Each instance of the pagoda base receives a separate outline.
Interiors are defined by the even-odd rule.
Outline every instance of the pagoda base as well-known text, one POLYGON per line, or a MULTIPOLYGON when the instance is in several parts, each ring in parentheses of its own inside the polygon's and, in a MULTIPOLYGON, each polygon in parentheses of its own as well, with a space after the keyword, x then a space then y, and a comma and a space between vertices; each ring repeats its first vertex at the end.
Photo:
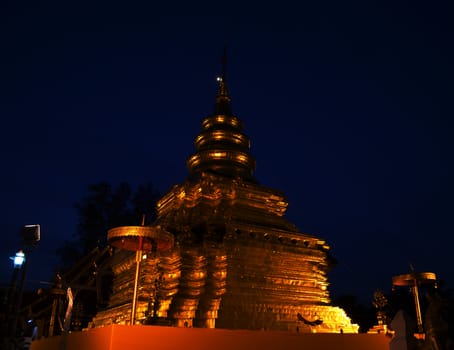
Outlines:
POLYGON ((105 327, 95 328, 80 332, 76 332, 61 336, 40 339, 32 342, 30 350, 81 350, 114 350, 135 349, 148 350, 173 349, 196 350, 229 350, 233 349, 242 350, 258 349, 267 350, 281 349, 294 350, 308 349, 317 350, 334 348, 338 350, 389 350, 389 344, 390 338, 380 334, 358 334, 308 333, 265 331, 231 330, 221 329, 191 328, 184 328, 153 326, 110 325, 105 327))

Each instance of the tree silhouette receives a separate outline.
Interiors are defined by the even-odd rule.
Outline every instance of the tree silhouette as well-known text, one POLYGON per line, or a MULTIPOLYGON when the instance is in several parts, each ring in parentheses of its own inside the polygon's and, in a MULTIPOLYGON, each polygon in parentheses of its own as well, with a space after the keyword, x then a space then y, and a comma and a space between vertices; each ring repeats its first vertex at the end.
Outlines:
POLYGON ((341 295, 333 301, 333 305, 341 307, 347 314, 353 322, 359 324, 359 333, 365 333, 376 324, 376 317, 375 312, 372 306, 366 306, 362 304, 357 296, 353 295, 341 295))
POLYGON ((78 215, 78 222, 74 240, 68 240, 56 251, 61 261, 61 269, 65 270, 71 267, 82 257, 97 247, 102 247, 106 245, 107 231, 114 227, 122 226, 141 225, 143 215, 145 215, 145 225, 154 221, 156 217, 156 203, 161 194, 153 188, 152 182, 144 185, 139 185, 134 192, 128 183, 122 182, 114 189, 110 183, 105 181, 95 184, 89 185, 88 190, 88 194, 79 202, 74 205, 78 215))

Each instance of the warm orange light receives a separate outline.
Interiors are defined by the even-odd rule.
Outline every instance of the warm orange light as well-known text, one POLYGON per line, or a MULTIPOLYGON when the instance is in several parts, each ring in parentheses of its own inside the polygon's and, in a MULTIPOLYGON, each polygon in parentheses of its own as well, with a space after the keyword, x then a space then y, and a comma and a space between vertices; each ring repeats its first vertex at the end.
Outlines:
POLYGON ((242 163, 246 163, 248 158, 246 157, 248 156, 242 155, 237 155, 236 157, 238 161, 242 163))
POLYGON ((214 152, 210 154, 212 155, 211 156, 214 158, 221 159, 221 158, 225 158, 227 154, 226 152, 214 152))
POLYGON ((177 197, 180 199, 183 199, 185 196, 185 191, 181 191, 178 195, 177 197))
POLYGON ((225 121, 225 117, 223 116, 216 116, 215 120, 218 122, 223 123, 225 121))

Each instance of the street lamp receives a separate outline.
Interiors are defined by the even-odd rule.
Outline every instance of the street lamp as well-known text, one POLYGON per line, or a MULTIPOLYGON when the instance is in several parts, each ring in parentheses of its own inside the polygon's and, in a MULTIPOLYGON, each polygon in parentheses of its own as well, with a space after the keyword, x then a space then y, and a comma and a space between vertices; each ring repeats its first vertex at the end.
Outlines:
MULTIPOLYGON (((17 280, 20 271, 21 271, 26 259, 25 254, 22 249, 16 252, 15 256, 9 258, 13 261, 13 267, 14 267, 11 284, 9 293, 8 298, 8 318, 15 319, 15 312, 16 314, 15 305, 17 304, 18 298, 16 291, 17 280)), ((9 322, 9 329, 11 333, 13 337, 14 336, 12 333, 16 331, 13 323, 9 322)))
POLYGON ((15 269, 20 269, 25 261, 25 253, 21 250, 19 250, 15 255, 14 257, 10 257, 11 260, 13 260, 13 264, 15 269))
MULTIPOLYGON (((14 268, 14 274, 12 286, 12 295, 14 299, 10 301, 13 308, 13 318, 11 326, 11 336, 15 338, 20 309, 21 305, 27 270, 27 266, 29 262, 23 250, 19 250, 13 258, 14 268), (21 279, 18 293, 16 293, 16 281, 20 270, 21 272, 21 279)), ((22 244, 27 253, 30 253, 32 249, 40 240, 40 225, 36 224, 32 225, 26 225, 22 227, 21 232, 22 244)))
POLYGON ((20 250, 12 257, 9 258, 14 261, 13 262, 13 267, 14 267, 12 280, 11 285, 11 289, 9 299, 10 305, 15 304, 11 302, 14 297, 16 286, 18 275, 25 261, 25 253, 22 251, 24 250, 20 250))

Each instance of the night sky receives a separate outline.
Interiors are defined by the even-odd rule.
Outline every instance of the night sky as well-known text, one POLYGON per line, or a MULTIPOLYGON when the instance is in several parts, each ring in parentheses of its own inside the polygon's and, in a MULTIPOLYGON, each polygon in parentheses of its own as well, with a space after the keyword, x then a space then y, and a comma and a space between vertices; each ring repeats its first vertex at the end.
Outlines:
POLYGON ((187 178, 186 160, 194 151, 193 141, 201 129, 201 120, 213 111, 223 46, 228 50, 227 78, 234 112, 245 124, 245 132, 251 139, 251 152, 257 163, 255 175, 260 184, 283 191, 290 203, 286 217, 304 231, 326 240, 339 264, 330 275, 332 296, 354 294, 369 302, 375 289, 390 291, 392 276, 408 272, 412 263, 417 271, 433 271, 453 289, 454 277, 452 266, 454 222, 453 107, 454 78, 453 15, 449 2, 343 1, 326 0, 295 4, 282 2, 222 3, 171 2, 167 7, 153 2, 43 2, 3 2, 0 6, 0 91, 1 221, 1 283, 9 283, 13 271, 10 258, 19 247, 19 230, 25 224, 40 224, 42 239, 29 259, 31 264, 27 277, 30 287, 39 288, 37 281, 49 281, 57 261, 54 250, 76 233, 77 216, 73 205, 87 194, 87 185, 106 180, 115 185, 125 180, 134 187, 151 181, 161 193, 187 178))

